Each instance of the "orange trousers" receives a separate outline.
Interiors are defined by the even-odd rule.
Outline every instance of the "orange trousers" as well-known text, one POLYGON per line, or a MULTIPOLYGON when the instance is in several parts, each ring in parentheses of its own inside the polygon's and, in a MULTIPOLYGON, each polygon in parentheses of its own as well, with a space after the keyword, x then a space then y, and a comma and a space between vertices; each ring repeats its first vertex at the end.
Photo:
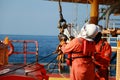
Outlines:
POLYGON ((93 62, 92 61, 90 62, 86 62, 81 58, 77 58, 79 59, 74 59, 76 60, 72 61, 72 65, 70 75, 70 80, 95 80, 95 67, 93 62))

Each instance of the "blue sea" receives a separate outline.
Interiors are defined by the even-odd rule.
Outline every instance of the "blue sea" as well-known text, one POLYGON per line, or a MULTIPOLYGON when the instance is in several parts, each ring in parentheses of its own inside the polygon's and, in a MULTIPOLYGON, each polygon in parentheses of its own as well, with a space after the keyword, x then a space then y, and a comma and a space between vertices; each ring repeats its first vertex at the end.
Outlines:
MULTIPOLYGON (((34 40, 38 41, 39 51, 38 50, 39 55, 39 59, 40 58, 44 57, 50 54, 52 54, 52 51, 53 53, 56 49, 56 47, 59 43, 58 37, 56 36, 48 36, 36 35, 0 35, 0 40, 5 40, 3 39, 7 36, 9 37, 9 40, 34 40)), ((15 55, 13 55, 9 57, 9 62, 17 62, 15 61, 19 62, 23 62, 23 57, 22 59, 23 55, 17 55, 19 56, 15 55), (15 60, 14 57, 19 57, 17 59, 19 60, 15 60)), ((28 54, 29 59, 30 58, 32 57, 36 58, 34 56, 36 55, 34 55, 29 56, 28 54)), ((47 58, 47 59, 41 62, 45 62, 49 61, 49 59, 47 58)), ((18 44, 17 44, 17 46, 21 46, 22 48, 22 45, 18 44)), ((52 57, 55 57, 57 55, 52 55, 52 57)), ((29 46, 33 47, 34 47, 34 45, 32 46, 32 44, 29 46)), ((21 48, 17 49, 17 51, 21 50, 19 49, 21 48)), ((14 44, 15 47, 16 45, 16 44, 12 43, 14 44)), ((34 58, 30 59, 32 60, 34 58)), ((50 58, 52 59, 51 56, 50 58)), ((38 61, 40 62, 42 61, 40 61, 38 61)))
MULTIPOLYGON (((39 53, 38 57, 39 63, 43 63, 44 61, 44 63, 52 61, 55 63, 56 61, 56 59, 55 59, 57 55, 58 54, 51 55, 50 54, 55 51, 57 46, 59 43, 58 37, 56 36, 52 36, 38 35, 6 35, 0 34, 0 40, 4 40, 5 37, 8 36, 10 40, 34 40, 38 41, 39 49, 38 53, 39 53), (50 56, 46 58, 43 58, 47 56, 49 55, 50 55, 50 56)), ((24 55, 23 54, 19 54, 19 55, 14 54, 9 57, 9 62, 12 63, 23 63, 24 61, 24 57, 23 59, 24 55)), ((35 60, 36 56, 34 55, 27 55, 27 62, 30 63, 36 61, 36 58, 35 60)), ((116 70, 115 72, 116 68, 114 67, 110 67, 111 71, 110 69, 110 74, 111 76, 115 76, 116 70)), ((116 62, 116 59, 114 59, 110 62, 113 64, 117 63, 116 62)), ((34 44, 30 44, 30 46, 33 47, 29 49, 33 50, 31 49, 36 46, 32 45, 34 44)), ((21 47, 20 46, 22 47, 22 45, 18 44, 13 46, 17 46, 21 47)), ((113 53, 112 57, 116 56, 115 55, 115 53, 113 53)), ((16 49, 16 51, 20 51, 20 47, 19 49, 16 49)))

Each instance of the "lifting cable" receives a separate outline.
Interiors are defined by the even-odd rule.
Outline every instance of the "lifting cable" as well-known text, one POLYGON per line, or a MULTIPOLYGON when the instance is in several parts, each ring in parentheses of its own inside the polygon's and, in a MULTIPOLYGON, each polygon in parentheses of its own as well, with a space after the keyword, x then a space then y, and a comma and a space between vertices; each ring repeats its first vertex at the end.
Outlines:
POLYGON ((49 73, 53 73, 56 67, 58 62, 56 61, 54 66, 52 66, 54 67, 47 70, 48 71, 49 71, 49 73), (52 71, 51 71, 48 70, 52 69, 52 71))
MULTIPOLYGON (((58 1, 59 7, 59 14, 60 18, 58 23, 58 27, 60 31, 59 35, 58 36, 60 42, 62 41, 60 40, 65 40, 65 36, 67 40, 67 37, 64 33, 64 28, 65 30, 68 26, 66 21, 63 16, 62 12, 62 8, 61 3, 62 0, 60 0, 58 1)), ((61 57, 62 53, 61 55, 61 50, 59 50, 58 53, 58 57, 56 58, 60 58, 59 60, 58 59, 58 63, 59 65, 59 61, 61 60, 61 58, 59 57, 61 57), (59 53, 60 51, 60 55, 59 53)), ((60 47, 58 44, 57 48, 60 47)), ((55 64, 54 69, 56 65, 57 64, 55 64)), ((60 64, 61 66, 61 63, 60 64)), ((59 70, 59 67, 58 68, 59 70)))
MULTIPOLYGON (((103 15, 102 13, 101 17, 99 17, 98 21, 102 20, 100 19, 105 19, 106 14, 108 11, 110 7, 108 7, 108 5, 104 5, 102 6, 107 6, 106 8, 104 7, 102 11, 103 11, 103 15), (105 11, 104 12, 104 10, 105 10, 105 11)), ((103 0, 103 4, 106 4, 106 1, 103 0)))
POLYGON ((73 11, 73 24, 76 24, 73 26, 77 27, 78 25, 78 4, 76 3, 74 3, 74 9, 72 9, 76 11, 73 11))
POLYGON ((86 16, 85 23, 89 21, 90 14, 88 13, 89 9, 88 10, 89 5, 88 4, 89 4, 89 0, 87 0, 87 5, 86 13, 87 15, 86 16))
POLYGON ((66 26, 66 21, 63 16, 62 12, 61 1, 62 0, 59 0, 58 5, 59 3, 59 10, 60 18, 58 24, 58 28, 61 29, 59 28, 64 29, 68 26, 66 26))
MULTIPOLYGON (((57 56, 51 60, 48 64, 47 64, 43 66, 47 66, 54 61, 57 57, 57 56)), ((37 71, 41 69, 42 67, 39 68, 32 71, 27 72, 26 74, 37 71)))
MULTIPOLYGON (((57 57, 57 56, 51 60, 48 64, 44 65, 45 66, 51 65, 49 64, 52 63, 57 57)), ((54 71, 57 64, 57 61, 56 61, 54 66, 53 67, 52 71, 50 71, 50 73, 54 73, 52 72, 54 71)), ((42 67, 39 68, 32 71, 27 72, 26 74, 33 72, 34 72, 41 69, 42 67)), ((47 71, 51 70, 49 69, 45 70, 47 71)))
MULTIPOLYGON (((21 69, 25 67, 30 66, 30 65, 33 66, 33 64, 37 63, 34 61, 30 63, 19 67, 15 69, 9 71, 5 73, 0 74, 0 76, 5 75, 9 73, 13 72, 19 69, 21 69)), ((40 61, 50 56, 55 55, 53 54, 54 53, 50 54, 38 60, 40 61)), ((47 64, 44 66, 47 66, 56 59, 57 56, 47 64)), ((33 71, 37 71, 39 69, 35 70, 33 71)), ((42 67, 38 68, 40 69, 42 67)), ((31 70, 31 72, 32 72, 32 71, 31 70)), ((29 72, 28 71, 28 73, 29 73, 29 72)))

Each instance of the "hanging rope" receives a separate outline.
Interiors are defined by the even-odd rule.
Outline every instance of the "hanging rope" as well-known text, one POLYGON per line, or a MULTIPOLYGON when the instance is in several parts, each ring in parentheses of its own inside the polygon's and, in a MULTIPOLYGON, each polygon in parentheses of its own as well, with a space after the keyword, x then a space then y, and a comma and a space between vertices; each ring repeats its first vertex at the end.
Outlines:
POLYGON ((89 4, 89 0, 87 0, 87 12, 86 10, 87 15, 86 16, 85 23, 89 21, 90 14, 89 13, 89 8, 88 10, 89 5, 88 4, 89 4))
MULTIPOLYGON (((106 14, 109 9, 109 7, 106 8, 104 7, 109 5, 102 5, 102 10, 103 14, 98 18, 98 22, 103 19, 105 18, 106 14)), ((105 0, 103 0, 103 4, 106 4, 105 0)))
POLYGON ((73 23, 76 28, 78 25, 77 23, 78 19, 78 3, 74 3, 73 14, 73 23))
POLYGON ((63 31, 67 26, 66 23, 66 21, 63 16, 62 12, 61 1, 59 0, 59 9, 60 19, 58 23, 58 28, 63 30, 61 32, 60 30, 60 33, 63 33, 63 31))

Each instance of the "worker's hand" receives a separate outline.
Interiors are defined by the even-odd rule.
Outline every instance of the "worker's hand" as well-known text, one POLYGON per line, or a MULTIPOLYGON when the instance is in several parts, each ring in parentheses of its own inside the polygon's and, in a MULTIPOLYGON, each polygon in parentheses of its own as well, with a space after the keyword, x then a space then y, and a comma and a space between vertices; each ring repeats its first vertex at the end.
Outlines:
POLYGON ((61 45, 65 44, 67 43, 63 40, 61 40, 60 45, 63 46, 61 45))

